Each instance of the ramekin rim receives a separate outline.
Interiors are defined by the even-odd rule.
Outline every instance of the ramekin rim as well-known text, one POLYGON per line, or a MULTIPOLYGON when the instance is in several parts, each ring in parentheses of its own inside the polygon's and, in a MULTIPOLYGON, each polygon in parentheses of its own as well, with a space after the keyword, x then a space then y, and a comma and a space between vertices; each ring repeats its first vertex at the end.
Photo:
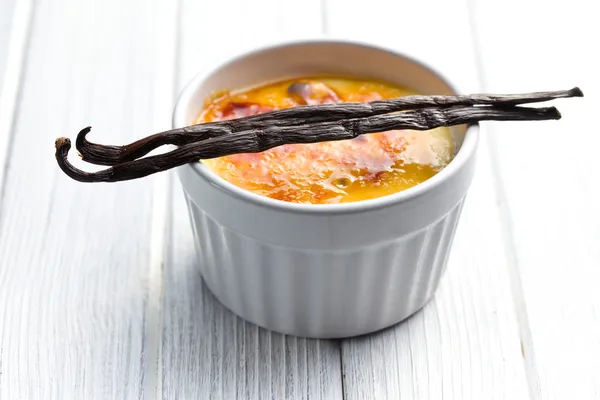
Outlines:
MULTIPOLYGON (((455 156, 448 165, 432 177, 408 189, 392 194, 372 199, 346 203, 328 204, 317 204, 295 203, 269 198, 241 188, 229 182, 212 171, 204 164, 200 162, 187 164, 178 168, 190 168, 199 179, 204 179, 213 187, 241 200, 249 202, 262 207, 287 212, 307 214, 348 214, 389 207, 415 199, 433 190, 458 173, 474 154, 477 148, 480 128, 478 124, 472 124, 467 126, 464 139, 455 156)), ((185 116, 185 108, 202 82, 207 78, 226 66, 246 57, 259 53, 280 48, 309 44, 342 44, 368 48, 389 53, 402 58, 433 74, 455 93, 460 94, 456 85, 438 71, 422 61, 399 51, 380 45, 352 39, 330 38, 318 37, 276 41, 239 52, 216 62, 213 67, 206 72, 200 72, 186 84, 178 97, 173 111, 172 124, 174 128, 186 125, 185 116)))

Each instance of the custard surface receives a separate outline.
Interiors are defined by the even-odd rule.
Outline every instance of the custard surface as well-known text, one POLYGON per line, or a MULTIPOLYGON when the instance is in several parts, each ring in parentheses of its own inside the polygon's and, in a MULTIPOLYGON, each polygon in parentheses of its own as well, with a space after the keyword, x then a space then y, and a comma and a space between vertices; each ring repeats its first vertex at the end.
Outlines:
MULTIPOLYGON (((202 161, 212 170, 227 181, 239 187, 270 198, 297 203, 325 204, 353 202, 381 197, 410 188, 432 177, 450 162, 454 154, 454 144, 450 129, 443 127, 427 131, 398 130, 364 135, 350 140, 309 144, 283 145, 261 153, 239 154, 202 161)), ((196 123, 224 120, 305 104, 314 104, 369 101, 418 94, 404 88, 370 80, 323 77, 310 77, 279 82, 236 93, 225 92, 208 100, 205 107, 198 116, 196 123)))

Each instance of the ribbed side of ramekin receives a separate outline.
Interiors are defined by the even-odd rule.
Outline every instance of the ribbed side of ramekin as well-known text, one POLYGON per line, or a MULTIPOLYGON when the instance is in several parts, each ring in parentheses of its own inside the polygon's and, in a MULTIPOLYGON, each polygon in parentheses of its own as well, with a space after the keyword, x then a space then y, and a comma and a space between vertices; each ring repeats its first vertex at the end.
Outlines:
POLYGON ((307 337, 332 338, 355 336, 377 331, 401 321, 420 309, 434 294, 445 268, 464 198, 441 219, 416 233, 366 247, 335 251, 291 248, 268 243, 231 230, 215 221, 201 209, 186 194, 202 276, 213 294, 228 308, 241 317, 262 327, 279 332, 307 337))

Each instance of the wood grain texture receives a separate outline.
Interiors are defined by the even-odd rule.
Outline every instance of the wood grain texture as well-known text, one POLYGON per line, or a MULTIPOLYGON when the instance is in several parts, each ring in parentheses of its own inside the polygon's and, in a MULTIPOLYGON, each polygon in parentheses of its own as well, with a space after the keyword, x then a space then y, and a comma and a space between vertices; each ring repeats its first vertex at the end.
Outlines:
POLYGON ((163 107, 152 98, 161 94, 161 80, 173 81, 173 76, 164 75, 156 68, 163 56, 156 26, 165 25, 164 7, 171 2, 149 1, 141 8, 138 3, 116 1, 38 0, 36 5, 22 88, 17 110, 0 219, 0 399, 126 399, 143 397, 147 376, 145 369, 152 360, 147 326, 152 323, 152 277, 149 270, 153 179, 120 185, 82 185, 68 179, 58 170, 52 155, 54 138, 61 135, 73 135, 83 126, 91 123, 106 140, 126 142, 155 130, 156 107, 163 107))
MULTIPOLYGON (((342 399, 340 352, 338 342, 301 339, 270 332, 243 321, 222 306, 207 289, 200 277, 188 215, 180 184, 176 181, 172 200, 170 238, 164 272, 160 393, 164 399, 182 398, 227 399, 342 399)), ((179 63, 180 88, 198 72, 212 68, 218 60, 243 50, 278 39, 288 39, 317 34, 321 31, 321 10, 319 1, 283 2, 277 0, 214 2, 199 2, 183 0, 181 11, 179 63)))
POLYGON ((593 50, 600 33, 593 2, 578 0, 566 2, 547 2, 535 0, 520 2, 510 0, 500 4, 473 2, 473 20, 479 44, 485 89, 503 91, 558 87, 566 83, 579 85, 587 96, 583 99, 557 103, 563 115, 561 122, 494 126, 490 133, 499 186, 503 195, 500 199, 509 247, 515 291, 520 300, 522 332, 529 371, 531 392, 534 399, 600 399, 600 268, 600 187, 597 176, 600 139, 594 118, 600 105, 600 61, 593 50), (527 43, 532 40, 536 43, 534 51, 527 43), (559 24, 561 29, 547 29, 559 24))
MULTIPOLYGON (((485 130, 489 124, 484 124, 476 177, 467 199, 450 258, 447 273, 435 298, 424 309, 402 324, 374 335, 345 341, 342 346, 342 353, 345 395, 349 399, 528 399, 527 384, 505 256, 489 158, 486 149, 485 130)), ((336 0, 328 0, 327 23, 329 33, 337 37, 356 37, 392 48, 430 63, 453 80, 461 92, 478 92, 476 65, 471 42, 467 3, 461 0, 443 1, 397 2, 374 0, 367 9, 358 3, 336 0), (425 14, 427 19, 427 34, 414 35, 422 28, 425 14), (361 21, 359 31, 351 21, 361 21)))

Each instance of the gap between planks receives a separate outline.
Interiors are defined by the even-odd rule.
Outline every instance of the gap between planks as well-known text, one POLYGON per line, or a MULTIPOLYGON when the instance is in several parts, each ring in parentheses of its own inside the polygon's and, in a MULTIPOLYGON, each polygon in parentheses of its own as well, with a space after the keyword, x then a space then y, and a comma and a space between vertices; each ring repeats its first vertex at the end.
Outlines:
POLYGON ((9 164, 8 156, 13 136, 13 127, 18 110, 17 106, 20 96, 23 78, 23 73, 33 18, 33 0, 18 0, 15 5, 10 32, 8 39, 8 47, 6 59, 6 66, 4 77, 0 76, 3 81, 0 93, 0 206, 2 202, 4 194, 4 181, 9 164))

